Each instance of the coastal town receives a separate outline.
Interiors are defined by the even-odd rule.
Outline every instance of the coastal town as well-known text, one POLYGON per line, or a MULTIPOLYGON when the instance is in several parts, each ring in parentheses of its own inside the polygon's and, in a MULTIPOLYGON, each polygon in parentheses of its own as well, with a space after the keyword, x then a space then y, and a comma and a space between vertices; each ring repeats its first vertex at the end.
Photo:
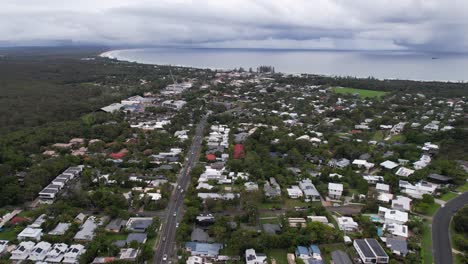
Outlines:
MULTIPOLYGON (((383 263, 432 263, 437 212, 467 191, 468 160, 462 130, 467 130, 467 98, 439 96, 422 92, 383 91, 318 84, 313 75, 276 73, 273 67, 263 66, 253 69, 216 70, 166 66, 146 66, 143 76, 109 75, 106 79, 87 84, 116 91, 124 86, 133 88, 132 93, 81 117, 72 132, 54 135, 55 142, 41 142, 37 153, 27 153, 32 162, 19 164, 13 176, 16 193, 27 195, 21 202, 2 203, 0 210, 0 263, 178 263, 199 264, 236 263, 258 264, 383 263), (155 85, 156 78, 163 79, 163 85, 155 85)), ((81 63, 100 63, 138 68, 138 64, 96 57, 81 63)))

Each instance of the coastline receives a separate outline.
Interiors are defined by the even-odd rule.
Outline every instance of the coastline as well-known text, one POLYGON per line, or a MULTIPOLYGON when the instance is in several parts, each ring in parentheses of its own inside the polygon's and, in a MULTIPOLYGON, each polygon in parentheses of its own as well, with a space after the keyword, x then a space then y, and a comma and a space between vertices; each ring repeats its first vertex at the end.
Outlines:
MULTIPOLYGON (((161 51, 165 49, 170 52, 176 51, 178 48, 131 48, 127 49, 117 49, 105 51, 97 56, 121 61, 151 65, 168 65, 178 67, 227 71, 243 67, 244 69, 253 68, 262 65, 270 65, 276 68, 277 73, 296 75, 308 74, 311 75, 324 76, 332 78, 344 78, 348 77, 361 79, 372 78, 379 80, 429 82, 467 83, 468 79, 447 78, 440 74, 438 74, 440 77, 425 73, 420 73, 415 75, 423 75, 423 77, 412 77, 411 75, 414 71, 399 68, 398 64, 393 64, 387 65, 385 61, 381 62, 379 58, 375 59, 379 63, 384 65, 382 67, 368 68, 374 65, 367 65, 359 60, 357 67, 364 65, 362 71, 351 72, 340 70, 336 70, 329 65, 328 69, 320 67, 314 70, 313 67, 301 67, 304 68, 312 68, 310 72, 301 70, 285 70, 279 69, 282 61, 270 62, 253 62, 248 59, 245 62, 241 61, 236 66, 226 67, 199 65, 195 65, 200 62, 190 63, 171 63, 155 61, 154 57, 142 58, 135 59, 124 55, 127 52, 142 52, 149 51, 153 49, 161 51), (393 68, 399 69, 394 74, 384 70, 382 73, 382 68, 393 68), (403 75, 399 77, 387 77, 391 75, 403 75), (376 69, 374 73, 373 69, 376 69)), ((175 53, 174 60, 184 60, 185 58, 177 56, 189 51, 188 55, 194 55, 200 57, 198 53, 190 53, 192 51, 201 51, 197 49, 189 49, 181 48, 181 53, 175 53)), ((254 52, 256 51, 245 49, 219 49, 226 52, 254 52)), ((204 56, 205 64, 210 63, 205 61, 213 51, 218 52, 217 49, 204 49, 209 52, 208 56, 204 56)), ((353 54, 374 54, 374 52, 353 51, 353 54)), ((327 53, 334 53, 334 51, 308 51, 306 52, 327 53)), ((163 54, 162 58, 170 61, 168 53, 160 53, 163 54)), ((353 69, 357 65, 351 64, 348 69, 353 69)), ((315 60, 327 66, 327 61, 323 62, 319 60, 315 60)), ((430 61, 445 61, 440 59, 436 60, 429 58, 430 61)), ((438 69, 434 67, 433 72, 439 73, 438 69)), ((215 63, 220 61, 220 58, 215 58, 215 63)), ((446 68, 445 65, 439 65, 439 68, 446 68)), ((265 50, 261 52, 277 52, 265 50)), ((452 62, 448 59, 446 63, 452 62)), ((147 53, 151 56, 151 51, 147 53)), ((294 57, 291 61, 295 61, 294 57)), ((347 65, 344 61, 343 65, 347 65)), ((290 62, 286 67, 290 66, 290 62)), ((455 73, 455 77, 459 76, 455 73)), ((388 56, 388 54, 383 55, 388 56)))

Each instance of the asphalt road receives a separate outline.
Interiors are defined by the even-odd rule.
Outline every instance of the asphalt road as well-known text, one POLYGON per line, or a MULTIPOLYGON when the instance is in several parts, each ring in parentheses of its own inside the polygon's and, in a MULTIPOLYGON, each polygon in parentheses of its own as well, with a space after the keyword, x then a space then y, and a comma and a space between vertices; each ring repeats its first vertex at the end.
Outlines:
POLYGON ((207 118, 205 115, 197 126, 195 135, 194 135, 192 144, 187 155, 187 158, 179 176, 177 182, 177 186, 174 190, 168 205, 167 215, 160 232, 161 234, 155 250, 154 261, 155 264, 167 263, 171 260, 175 259, 175 237, 177 224, 181 218, 182 220, 183 213, 182 209, 185 192, 190 182, 190 173, 199 159, 200 152, 203 139, 203 134, 207 118), (167 261, 163 260, 164 255, 167 255, 167 261))
POLYGON ((446 203, 444 207, 442 207, 437 211, 432 220, 432 247, 434 259, 435 264, 453 264, 452 249, 449 235, 449 225, 452 218, 456 211, 468 203, 468 191, 455 198, 446 203))

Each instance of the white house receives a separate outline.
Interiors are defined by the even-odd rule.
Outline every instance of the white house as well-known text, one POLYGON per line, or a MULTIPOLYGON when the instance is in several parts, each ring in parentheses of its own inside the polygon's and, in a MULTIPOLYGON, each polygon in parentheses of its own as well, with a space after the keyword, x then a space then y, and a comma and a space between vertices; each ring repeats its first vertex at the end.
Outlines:
POLYGON ((417 199, 421 199, 424 194, 433 195, 436 190, 438 187, 438 185, 423 181, 418 182, 414 185, 406 181, 399 180, 399 186, 402 192, 407 194, 412 197, 417 199))
POLYGON ((357 231, 358 227, 358 223, 353 220, 353 218, 349 217, 337 217, 337 222, 340 230, 350 232, 357 231))
POLYGON ((62 262, 65 263, 75 264, 79 262, 79 258, 81 254, 82 254, 86 251, 84 246, 80 244, 73 244, 75 245, 71 245, 66 251, 64 255, 64 258, 62 262))
POLYGON ((248 191, 257 191, 259 188, 257 183, 253 182, 247 182, 243 185, 245 186, 245 190, 248 191))
POLYGON ((333 199, 340 199, 342 195, 343 189, 343 185, 339 183, 329 183, 328 186, 328 196, 333 199))
POLYGON ((405 211, 410 211, 412 199, 404 196, 396 196, 396 198, 392 200, 392 209, 395 209, 405 211))
POLYGON ((35 244, 34 242, 30 241, 22 241, 16 248, 16 249, 11 252, 11 255, 10 260, 26 260, 28 257, 32 249, 34 248, 35 244))
POLYGON ((46 257, 45 261, 48 263, 57 263, 61 262, 64 257, 64 255, 68 248, 68 245, 63 243, 55 243, 57 244, 53 244, 53 245, 47 254, 46 257))
POLYGON ((414 173, 415 171, 404 167, 400 167, 395 174, 402 177, 407 177, 414 173))
POLYGON ((403 225, 394 223, 389 223, 391 224, 384 224, 383 226, 383 230, 385 230, 389 233, 395 236, 398 236, 406 238, 408 237, 408 229, 407 225, 403 225))
POLYGON ((378 212, 379 216, 383 217, 385 223, 388 224, 396 223, 397 224, 405 224, 408 220, 408 213, 406 212, 401 211, 393 209, 390 209, 383 207, 380 206, 378 212))
POLYGON ((289 197, 293 199, 297 199, 303 197, 303 193, 299 186, 291 186, 291 188, 287 188, 287 190, 289 197))
POLYGON ((386 169, 391 170, 399 166, 399 164, 389 160, 388 160, 386 161, 385 161, 381 163, 380 162, 380 166, 381 166, 386 169))
POLYGON ((247 264, 266 264, 267 262, 267 256, 264 254, 256 253, 255 249, 246 249, 245 253, 246 263, 247 264))
POLYGON ((41 239, 42 233, 42 229, 38 228, 34 228, 26 227, 24 230, 17 235, 17 239, 21 241, 22 240, 31 240, 40 241, 41 239))
POLYGON ((34 247, 31 251, 28 259, 32 261, 40 261, 44 260, 47 254, 51 247, 51 244, 47 242, 43 241, 42 241, 37 244, 34 247))
POLYGON ((311 180, 309 179, 305 179, 299 182, 299 186, 303 192, 306 199, 310 200, 311 201, 320 201, 320 194, 317 190, 315 186, 313 185, 311 180))
POLYGON ((7 249, 9 241, 5 240, 0 240, 0 255, 4 253, 7 249))

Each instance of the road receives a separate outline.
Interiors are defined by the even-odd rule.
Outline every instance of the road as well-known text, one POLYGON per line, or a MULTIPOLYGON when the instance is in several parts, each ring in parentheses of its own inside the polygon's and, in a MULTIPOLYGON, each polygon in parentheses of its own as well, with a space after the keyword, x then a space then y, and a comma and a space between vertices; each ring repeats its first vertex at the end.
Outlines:
POLYGON ((451 243, 450 242, 449 225, 452 218, 456 211, 468 203, 468 191, 459 196, 447 202, 444 207, 442 207, 437 211, 432 220, 432 247, 434 259, 435 264, 453 264, 451 243))
POLYGON ((163 224, 158 242, 156 246, 154 258, 154 263, 158 264, 162 263, 166 263, 163 259, 163 255, 167 255, 167 262, 175 257, 175 237, 177 225, 183 215, 182 209, 185 192, 190 182, 190 173, 199 159, 200 152, 203 139, 204 128, 205 128, 207 122, 207 118, 205 115, 197 126, 191 147, 189 148, 184 165, 181 170, 177 182, 177 187, 175 188, 169 201, 166 219, 163 224))

